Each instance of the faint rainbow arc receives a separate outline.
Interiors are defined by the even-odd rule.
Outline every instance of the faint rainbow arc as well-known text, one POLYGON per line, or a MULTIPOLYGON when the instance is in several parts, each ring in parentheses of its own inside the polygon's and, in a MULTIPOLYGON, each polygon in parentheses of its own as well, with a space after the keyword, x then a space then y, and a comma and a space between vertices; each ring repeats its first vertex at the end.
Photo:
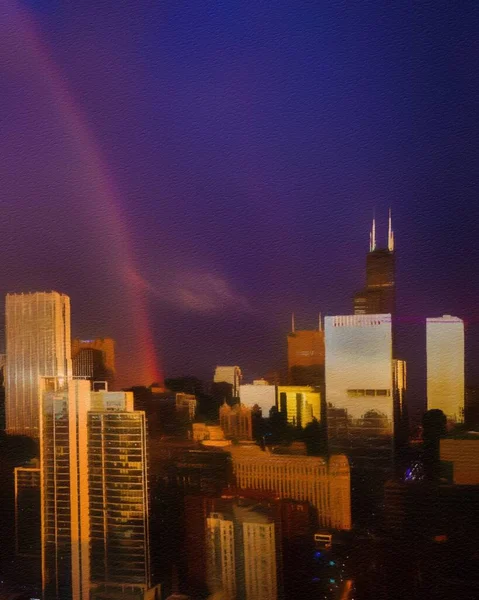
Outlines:
POLYGON ((99 146, 83 112, 64 82, 60 72, 50 55, 30 15, 23 9, 15 8, 19 17, 22 33, 32 53, 33 60, 38 63, 47 82, 65 126, 72 132, 79 148, 79 152, 88 168, 88 174, 94 182, 98 200, 102 201, 108 215, 106 223, 110 228, 113 238, 116 242, 116 255, 120 274, 128 291, 134 330, 144 353, 137 383, 147 384, 161 380, 162 376, 159 370, 143 290, 138 289, 135 283, 137 271, 126 220, 122 215, 121 207, 118 200, 119 195, 99 146))

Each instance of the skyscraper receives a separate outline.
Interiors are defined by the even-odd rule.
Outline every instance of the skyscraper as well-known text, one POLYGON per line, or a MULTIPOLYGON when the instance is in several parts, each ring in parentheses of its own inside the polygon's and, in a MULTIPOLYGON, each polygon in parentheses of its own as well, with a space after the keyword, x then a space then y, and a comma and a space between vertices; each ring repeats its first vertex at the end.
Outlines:
POLYGON ((394 234, 392 228, 391 210, 389 212, 388 243, 386 248, 378 248, 376 241, 376 223, 374 218, 370 235, 370 249, 366 259, 366 287, 354 295, 354 314, 395 314, 395 255, 394 234))
POLYGON ((119 597, 134 600, 156 597, 150 587, 148 523, 148 500, 145 414, 133 409, 133 395, 129 392, 91 392, 89 382, 85 380, 63 380, 59 378, 43 379, 44 390, 41 417, 40 455, 42 532, 42 583, 44 600, 110 600, 119 597))
POLYGON ((211 593, 220 591, 222 600, 278 600, 278 567, 281 568, 281 551, 278 542, 280 538, 279 523, 274 510, 258 504, 247 506, 234 502, 224 503, 224 512, 211 512, 207 520, 207 539, 206 543, 207 561, 207 577, 211 593))
POLYGON ((88 488, 90 515, 91 600, 113 600, 120 596, 126 600, 146 599, 150 589, 148 481, 146 427, 145 412, 133 410, 133 394, 129 392, 92 392, 91 397, 91 408, 87 416, 88 442, 88 488))
POLYGON ((321 393, 314 388, 309 386, 278 386, 277 391, 277 404, 278 410, 285 414, 288 422, 296 426, 300 426, 304 427, 315 418, 320 421, 321 415, 321 393))
POLYGON ((385 445, 388 455, 392 453, 393 419, 393 373, 391 315, 349 315, 345 316, 326 317, 325 322, 326 348, 326 398, 328 409, 328 435, 330 447, 333 451, 350 454, 353 450, 368 453, 368 449, 385 445))
POLYGON ((86 340, 76 338, 72 340, 72 352, 73 372, 74 376, 86 377, 92 381, 107 381, 110 389, 114 388, 115 372, 115 341, 110 338, 98 338, 86 340))
POLYGON ((6 429, 8 433, 33 437, 39 437, 40 392, 40 377, 57 377, 68 379, 72 376, 70 317, 70 300, 68 296, 53 292, 38 292, 23 294, 6 294, 6 375, 5 379, 6 395, 6 429))
POLYGON ((434 318, 427 318, 426 323, 427 377, 427 402, 428 410, 439 409, 443 411, 450 423, 462 423, 464 419, 464 396, 465 392, 464 375, 465 371, 464 362, 464 324, 462 320, 455 316, 446 315, 442 317, 434 318))
POLYGON ((321 322, 321 315, 319 318, 319 325, 317 330, 300 330, 296 329, 293 314, 291 330, 287 337, 288 351, 288 366, 289 382, 293 385, 307 385, 322 386, 324 383, 324 370, 325 356, 324 333, 321 322))
POLYGON ((42 543, 42 586, 44 600, 90 600, 89 520, 87 442, 87 414, 90 402, 90 386, 88 381, 80 380, 65 381, 61 378, 42 379, 42 409, 40 413, 41 434, 40 442, 41 521, 42 543))

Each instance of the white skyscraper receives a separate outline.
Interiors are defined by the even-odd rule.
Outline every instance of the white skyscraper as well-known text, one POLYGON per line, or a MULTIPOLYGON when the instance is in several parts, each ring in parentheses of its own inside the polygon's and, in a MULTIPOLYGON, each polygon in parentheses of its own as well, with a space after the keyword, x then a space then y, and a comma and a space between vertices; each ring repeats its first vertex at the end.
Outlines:
POLYGON ((8 433, 35 437, 39 437, 40 377, 57 377, 68 379, 72 374, 70 318, 70 300, 68 296, 53 292, 37 292, 24 294, 8 294, 6 298, 6 371, 5 381, 6 393, 6 428, 8 433))
POLYGON ((332 447, 358 446, 367 446, 375 440, 393 438, 393 372, 391 315, 359 315, 325 317, 326 362, 325 366, 326 398, 328 409, 328 434, 332 447))
POLYGON ((449 422, 460 423, 464 421, 464 324, 462 320, 455 316, 446 315, 436 318, 427 318, 426 323, 427 375, 427 409, 439 409, 443 411, 449 422))

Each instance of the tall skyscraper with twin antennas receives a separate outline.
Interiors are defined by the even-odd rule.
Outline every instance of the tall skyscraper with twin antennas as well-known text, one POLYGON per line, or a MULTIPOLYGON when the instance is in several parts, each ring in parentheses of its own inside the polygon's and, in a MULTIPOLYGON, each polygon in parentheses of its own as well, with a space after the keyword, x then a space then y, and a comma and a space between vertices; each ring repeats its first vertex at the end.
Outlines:
POLYGON ((378 247, 376 239, 376 220, 374 216, 370 236, 370 247, 366 259, 366 285, 364 289, 356 293, 354 297, 354 314, 395 314, 395 245, 391 211, 389 210, 388 228, 387 247, 378 247))

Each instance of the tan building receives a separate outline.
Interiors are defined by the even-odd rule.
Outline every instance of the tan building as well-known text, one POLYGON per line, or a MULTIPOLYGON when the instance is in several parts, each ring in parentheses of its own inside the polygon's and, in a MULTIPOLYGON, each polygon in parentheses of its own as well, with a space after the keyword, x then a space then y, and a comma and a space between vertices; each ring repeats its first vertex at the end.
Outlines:
POLYGON ((194 395, 183 393, 176 393, 175 405, 178 412, 185 411, 188 416, 188 420, 191 422, 195 419, 197 404, 196 396, 194 395))
POLYGON ((321 420, 321 397, 319 392, 310 386, 278 386, 277 391, 277 398, 278 408, 281 412, 286 413, 288 422, 294 425, 299 425, 304 427, 314 419, 321 420))
POLYGON ((288 344, 288 368, 295 366, 309 367, 312 366, 324 366, 325 362, 325 354, 324 331, 320 330, 296 330, 289 333, 287 338, 288 344))
POLYGON ((21 294, 7 294, 5 307, 6 327, 6 360, 5 377, 6 399, 5 409, 7 433, 14 435, 24 435, 39 438, 40 399, 40 378, 45 377, 54 377, 69 378, 72 374, 70 318, 70 300, 68 296, 53 291, 21 294))
POLYGON ((275 454, 264 452, 257 446, 250 445, 244 446, 231 446, 229 450, 232 457, 233 469, 238 487, 246 489, 257 489, 274 491, 282 497, 300 501, 307 501, 317 509, 320 526, 346 530, 351 529, 351 506, 350 469, 347 457, 343 455, 332 455, 328 461, 321 457, 275 454))
POLYGON ((231 407, 224 402, 219 411, 220 425, 224 433, 227 438, 234 438, 240 440, 252 440, 252 409, 242 404, 236 404, 231 407))
POLYGON ((465 371, 464 322, 456 316, 445 315, 441 317, 426 319, 427 382, 427 410, 436 409, 442 410, 451 424, 464 422, 465 371))
POLYGON ((233 505, 227 513, 211 512, 207 520, 207 538, 206 543, 207 565, 207 581, 211 592, 223 600, 278 600, 277 565, 277 550, 275 524, 274 519, 269 515, 249 507, 233 505))
POLYGON ((452 463, 453 469, 453 480, 454 484, 463 485, 479 485, 479 434, 472 433, 462 439, 440 439, 440 460, 452 463))

